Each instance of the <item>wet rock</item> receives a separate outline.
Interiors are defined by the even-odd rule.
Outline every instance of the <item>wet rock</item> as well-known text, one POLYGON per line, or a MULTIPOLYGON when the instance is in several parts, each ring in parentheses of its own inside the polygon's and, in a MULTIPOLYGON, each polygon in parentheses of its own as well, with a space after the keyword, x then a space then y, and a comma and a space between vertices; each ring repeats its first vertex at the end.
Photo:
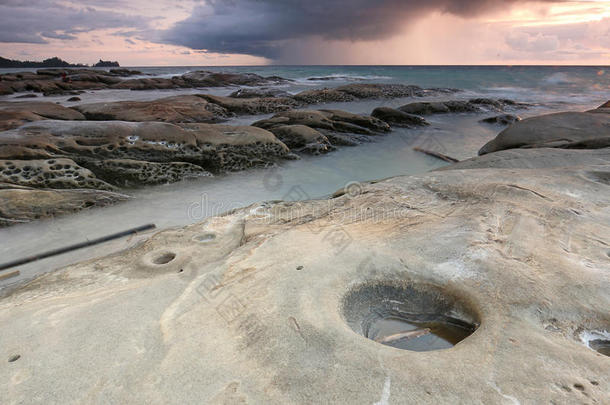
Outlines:
POLYGON ((270 128, 270 130, 274 135, 291 149, 298 152, 316 155, 327 153, 335 149, 331 144, 327 137, 318 131, 305 125, 281 125, 279 126, 270 128))
POLYGON ((514 123, 521 120, 522 119, 518 116, 511 114, 503 114, 491 117, 480 120, 480 122, 490 124, 497 124, 506 126, 514 123))
POLYGON ((126 195, 108 191, 80 189, 61 190, 51 189, 38 189, 10 184, 0 183, 0 227, 68 214, 95 207, 102 207, 114 204, 129 199, 126 195))
POLYGON ((37 188, 60 189, 72 189, 85 188, 114 191, 116 189, 109 184, 99 179, 90 171, 78 165, 73 161, 69 159, 57 158, 59 159, 39 160, 0 160, 0 183, 8 183, 23 186, 37 188))
POLYGON ((7 153, 12 153, 18 156, 23 154, 46 153, 54 157, 66 157, 93 171, 99 166, 91 162, 109 159, 124 159, 148 162, 165 163, 183 162, 195 164, 210 172, 234 171, 271 164, 289 153, 288 148, 271 133, 259 128, 244 126, 232 126, 205 124, 183 124, 179 126, 167 123, 156 122, 90 121, 54 121, 48 120, 26 125, 5 135, 0 141, 0 154, 7 159, 13 158, 7 153))
MULTIPOLYGON (((184 228, 165 230, 127 251, 78 264, 41 276, 0 299, 0 322, 7 333, 0 334, 0 347, 19 348, 27 341, 27 357, 49 373, 32 373, 3 396, 9 404, 53 389, 56 402, 67 403, 87 392, 89 403, 107 402, 108 393, 98 387, 108 387, 117 403, 132 401, 134 385, 140 397, 163 403, 197 403, 204 397, 227 403, 301 404, 520 403, 609 403, 608 358, 586 346, 576 335, 579 330, 608 330, 608 232, 610 190, 606 184, 584 179, 591 166, 547 169, 484 169, 456 170, 398 177, 361 185, 360 192, 325 200, 273 202, 252 205, 184 228), (469 316, 481 324, 475 332, 451 348, 426 354, 398 350, 363 337, 363 323, 352 325, 350 299, 367 307, 392 304, 396 308, 434 309, 432 315, 469 316), (76 350, 85 338, 89 346, 107 350, 76 350), (215 239, 202 244, 197 238, 214 233, 215 239), (162 265, 155 261, 170 257, 174 259, 162 265), (172 372, 187 364, 189 372, 172 372), (550 319, 555 329, 544 328, 550 319)), ((16 368, 1 367, 0 377, 10 382, 16 368)), ((610 171, 609 166, 595 166, 595 171, 610 171)))
POLYGON ((26 94, 14 97, 16 99, 34 98, 35 98, 39 97, 35 94, 33 94, 29 93, 31 94, 26 94))
POLYGON ((272 84, 280 84, 287 83, 289 80, 276 76, 264 77, 251 73, 233 73, 221 72, 199 71, 186 73, 180 77, 192 87, 221 87, 234 85, 245 86, 256 86, 272 84))
POLYGON ((479 151, 479 156, 501 150, 516 148, 542 148, 546 147, 565 148, 592 149, 602 148, 610 146, 610 115, 602 110, 595 112, 567 112, 544 115, 525 119, 514 124, 504 130, 495 138, 482 147, 479 151))
POLYGON ((425 119, 416 115, 406 113, 402 111, 388 107, 379 107, 372 111, 371 117, 372 116, 379 119, 393 126, 404 127, 410 127, 425 126, 429 124, 425 119))
POLYGON ((80 99, 82 98, 74 96, 76 97, 72 97, 66 100, 69 102, 77 102, 82 100, 80 99))
POLYGON ((201 167, 190 163, 180 162, 159 163, 125 159, 106 159, 102 160, 90 161, 87 166, 99 177, 114 185, 122 187, 132 187, 136 186, 162 184, 176 182, 185 179, 213 175, 201 167))
POLYGON ((309 90, 299 93, 292 98, 305 104, 310 104, 334 102, 347 102, 365 99, 397 98, 404 97, 420 97, 441 94, 446 94, 446 91, 453 91, 448 89, 441 91, 438 89, 423 89, 417 86, 397 84, 369 84, 357 83, 337 87, 332 89, 309 90))
POLYGON ((426 115, 450 113, 465 113, 474 112, 497 111, 503 111, 507 108, 526 108, 527 104, 517 103, 511 100, 504 99, 496 100, 484 98, 466 100, 455 100, 432 102, 415 102, 397 108, 401 111, 411 114, 422 115, 426 115))
POLYGON ((359 115, 337 110, 293 110, 274 115, 272 118, 256 122, 252 125, 254 126, 266 129, 271 129, 275 127, 287 125, 303 125, 317 130, 326 135, 333 145, 353 145, 368 141, 369 136, 375 135, 386 132, 390 130, 389 125, 382 121, 374 117, 359 115), (349 136, 344 136, 341 134, 349 134, 349 136))
POLYGON ((169 97, 151 101, 127 101, 86 104, 72 107, 81 113, 89 120, 99 120, 138 121, 136 122, 155 121, 177 123, 200 122, 216 122, 224 120, 233 115, 224 108, 210 103, 201 97, 190 95, 169 97))
POLYGON ((533 149, 512 149, 499 151, 468 159, 437 169, 438 171, 448 170, 479 169, 490 168, 503 169, 543 169, 561 167, 610 165, 610 148, 606 148, 593 150, 585 150, 550 148, 537 148, 533 149))
POLYGON ((237 98, 209 95, 202 94, 198 96, 209 102, 219 106, 234 114, 242 114, 251 115, 266 114, 289 110, 300 105, 296 101, 290 98, 279 97, 261 98, 237 98))
POLYGON ((289 93, 279 89, 273 89, 263 88, 257 89, 243 88, 231 93, 229 97, 238 98, 270 98, 274 97, 289 98, 293 96, 289 93))
POLYGON ((85 116, 79 112, 51 102, 0 102, 0 131, 19 127, 25 123, 47 119, 64 120, 84 120, 85 116))

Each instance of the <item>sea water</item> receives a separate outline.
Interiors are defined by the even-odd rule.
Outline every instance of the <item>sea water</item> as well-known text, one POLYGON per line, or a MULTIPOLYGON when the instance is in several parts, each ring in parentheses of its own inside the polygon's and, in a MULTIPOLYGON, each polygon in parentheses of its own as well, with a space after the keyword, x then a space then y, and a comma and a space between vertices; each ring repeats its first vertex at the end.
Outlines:
MULTIPOLYGON (((267 200, 323 198, 351 183, 402 175, 420 174, 448 164, 435 158, 413 151, 414 146, 425 147, 461 160, 475 156, 479 148, 501 131, 502 127, 478 122, 494 113, 476 114, 446 114, 426 117, 431 126, 417 129, 397 128, 387 135, 372 138, 372 142, 356 147, 345 147, 323 156, 306 156, 299 160, 282 162, 276 167, 182 181, 172 184, 125 190, 133 199, 111 207, 83 211, 76 214, 0 229, 0 262, 5 262, 153 222, 159 228, 183 226, 232 209, 267 200)), ((475 97, 507 98, 532 104, 530 108, 514 112, 522 117, 557 111, 579 111, 597 107, 610 98, 610 67, 481 67, 337 66, 258 66, 254 67, 193 67, 133 68, 156 77, 169 77, 196 70, 251 72, 265 76, 278 75, 294 81, 278 87, 291 93, 309 89, 338 86, 350 83, 400 83, 431 87, 460 88, 460 93, 424 100, 460 99, 475 97)), ((20 277, 0 282, 0 288, 71 263, 113 252, 133 245, 136 239, 125 239, 107 243, 22 266, 20 277)), ((180 94, 206 93, 227 95, 237 88, 211 88, 143 91, 107 90, 88 92, 80 95, 81 103, 126 100, 148 100, 180 94)), ((320 104, 309 108, 332 108, 365 114, 380 106, 396 107, 410 102, 423 100, 404 98, 391 100, 370 100, 347 103, 320 104)), ((236 117, 229 124, 247 125, 270 115, 236 117)), ((37 98, 71 106, 66 96, 37 98)), ((4 101, 21 101, 10 95, 0 97, 4 101)), ((0 74, 10 70, 0 69, 0 74)))

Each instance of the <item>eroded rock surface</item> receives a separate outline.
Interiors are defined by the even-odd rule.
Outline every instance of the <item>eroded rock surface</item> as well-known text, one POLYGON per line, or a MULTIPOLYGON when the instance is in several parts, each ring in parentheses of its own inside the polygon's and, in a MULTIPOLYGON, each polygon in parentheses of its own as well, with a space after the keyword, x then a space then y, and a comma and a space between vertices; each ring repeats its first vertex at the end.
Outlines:
POLYGON ((253 86, 286 83, 287 79, 276 77, 264 77, 250 73, 243 74, 202 71, 189 72, 183 75, 170 78, 131 78, 125 79, 125 77, 142 74, 141 72, 124 69, 111 69, 110 71, 83 69, 40 69, 36 73, 24 72, 0 75, 0 94, 9 94, 26 91, 41 92, 46 95, 69 94, 75 91, 84 90, 96 90, 109 88, 116 89, 140 90, 185 88, 202 87, 219 87, 237 85, 253 86), (61 75, 66 74, 65 80, 61 75))
POLYGON ((550 114, 528 118, 514 124, 504 130, 495 138, 480 149, 479 155, 483 155, 491 152, 515 148, 536 148, 545 147, 591 149, 610 147, 610 114, 603 106, 594 112, 566 112, 550 114))
POLYGON ((131 402, 134 391, 142 401, 183 404, 213 397, 215 401, 278 404, 327 403, 552 403, 610 403, 608 358, 582 343, 583 332, 610 329, 610 267, 608 256, 610 241, 610 189, 599 173, 610 173, 610 165, 544 169, 488 169, 451 170, 410 177, 398 177, 362 186, 361 192, 326 200, 258 204, 186 228, 161 232, 134 249, 44 275, 0 299, 0 357, 22 356, 0 368, 4 401, 19 403, 35 398, 65 402, 107 403, 109 397, 119 402, 131 402), (344 298, 364 286, 389 286, 426 291, 467 304, 480 323, 474 333, 450 349, 424 353, 395 349, 366 338, 347 325, 344 298))
POLYGON ((347 102, 366 99, 397 98, 404 97, 420 97, 444 94, 450 94, 458 91, 454 89, 424 89, 418 86, 397 84, 359 84, 351 84, 329 89, 329 88, 304 91, 293 96, 294 99, 304 104, 310 104, 336 102, 347 102))
POLYGON ((422 115, 426 115, 450 113, 468 113, 492 111, 504 111, 508 108, 525 108, 529 105, 506 99, 499 99, 499 100, 484 98, 477 98, 468 100, 455 100, 432 102, 417 102, 407 104, 398 108, 398 110, 411 114, 422 115))
POLYGON ((499 115, 482 119, 480 122, 490 124, 497 124, 507 126, 519 121, 521 121, 521 117, 511 114, 502 114, 500 115, 499 115))
POLYGON ((16 128, 26 123, 47 119, 62 120, 84 120, 85 116, 79 112, 51 102, 0 102, 0 131, 16 128))
POLYGON ((108 206, 129 199, 127 195, 109 191, 85 189, 39 189, 4 183, 0 183, 0 227, 46 218, 73 213, 88 208, 108 206))
POLYGON ((25 154, 46 153, 53 157, 67 157, 87 168, 91 162, 109 159, 126 159, 161 163, 186 162, 200 166, 205 170, 213 172, 233 171, 268 164, 281 158, 288 153, 288 148, 270 132, 254 127, 205 124, 183 124, 179 126, 167 123, 147 122, 142 123, 115 121, 84 122, 74 121, 49 121, 27 124, 12 133, 5 133, 1 141, 0 156, 8 159, 25 154))
POLYGON ((89 120, 98 120, 103 121, 108 120, 131 121, 141 122, 148 121, 158 121, 175 123, 198 122, 207 122, 211 123, 221 121, 233 115, 226 110, 216 104, 212 104, 201 97, 190 95, 163 98, 152 101, 127 101, 86 104, 72 107, 81 113, 89 120))
POLYGON ((73 161, 69 159, 57 158, 59 159, 39 160, 0 160, 0 183, 9 183, 17 185, 36 188, 65 189, 86 188, 104 190, 116 190, 111 185, 99 179, 89 170, 79 166, 73 161))
POLYGON ((404 127, 410 127, 425 126, 429 124, 425 119, 416 115, 407 113, 393 108, 387 107, 377 107, 370 115, 381 120, 393 126, 404 127))
POLYGON ((278 127, 289 125, 300 125, 309 127, 325 135, 332 145, 337 146, 343 145, 350 146, 357 145, 363 142, 369 141, 369 137, 385 133, 391 130, 389 125, 383 121, 370 116, 360 115, 337 110, 294 110, 280 113, 279 113, 268 119, 255 122, 253 126, 271 130, 278 127))

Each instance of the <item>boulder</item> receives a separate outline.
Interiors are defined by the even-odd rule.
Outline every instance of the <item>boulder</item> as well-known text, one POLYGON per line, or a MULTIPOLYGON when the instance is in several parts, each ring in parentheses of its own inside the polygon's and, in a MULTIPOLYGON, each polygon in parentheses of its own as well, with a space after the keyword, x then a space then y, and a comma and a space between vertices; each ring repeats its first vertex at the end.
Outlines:
POLYGON ((277 127, 288 125, 301 125, 309 127, 316 130, 326 136, 333 146, 355 146, 365 142, 370 142, 370 137, 387 132, 391 129, 385 122, 373 117, 355 114, 337 110, 293 110, 279 113, 268 119, 256 122, 251 125, 270 130, 272 130, 277 127))
POLYGON ((152 101, 126 101, 86 104, 72 107, 81 113, 89 120, 97 120, 104 121, 108 120, 131 121, 156 121, 176 123, 201 122, 216 122, 224 120, 232 115, 224 108, 208 102, 204 98, 192 95, 183 95, 164 98, 152 101))
POLYGON ((95 207, 102 207, 114 204, 129 199, 126 195, 110 191, 79 189, 38 189, 10 184, 0 184, 0 227, 68 214, 95 207))
POLYGON ((281 125, 279 126, 270 128, 270 130, 274 135, 291 149, 299 152, 316 155, 327 153, 335 149, 331 144, 327 137, 314 129, 304 125, 281 125))
POLYGON ((516 148, 534 148, 547 147, 596 149, 610 146, 610 114, 586 112, 563 112, 528 118, 515 123, 503 131, 495 138, 482 147, 479 151, 479 156, 501 150, 516 148))
POLYGON ((379 119, 393 126, 404 127, 410 127, 425 126, 429 124, 425 119, 416 115, 406 113, 402 111, 388 107, 379 107, 374 109, 371 116, 379 119))
MULTIPOLYGON (((144 401, 163 403, 199 403, 203 397, 212 403, 319 404, 598 403, 610 403, 609 358, 596 350, 595 338, 607 343, 610 272, 608 257, 609 185, 586 177, 593 169, 584 168, 456 170, 393 178, 359 186, 342 196, 324 200, 258 203, 181 229, 164 230, 129 250, 66 267, 12 289, 0 299, 0 345, 5 361, 0 378, 8 384, 3 401, 14 404, 34 397, 64 403, 85 397, 87 403, 133 402, 134 392, 144 401), (415 350, 402 350, 378 339, 376 321, 416 316, 467 331, 455 340, 455 332, 435 339, 436 330, 407 340, 415 350), (22 357, 11 364, 5 360, 17 354, 22 357)), ((608 173, 610 165, 593 170, 608 173)))
POLYGON ((512 124, 518 121, 522 121, 520 117, 512 114, 503 114, 495 116, 486 118, 479 121, 480 122, 490 124, 497 124, 507 126, 512 124))

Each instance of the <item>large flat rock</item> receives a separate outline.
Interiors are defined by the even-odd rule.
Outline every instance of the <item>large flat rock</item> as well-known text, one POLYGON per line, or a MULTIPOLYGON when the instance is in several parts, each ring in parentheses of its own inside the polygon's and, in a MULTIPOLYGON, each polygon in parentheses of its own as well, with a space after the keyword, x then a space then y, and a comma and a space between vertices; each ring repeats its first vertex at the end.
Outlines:
POLYGON ((0 390, 6 403, 123 403, 136 401, 144 403, 254 403, 277 404, 328 403, 374 404, 461 403, 610 403, 609 358, 584 345, 591 333, 610 329, 610 264, 608 257, 610 242, 610 190, 607 182, 610 165, 543 169, 473 169, 436 172, 414 177, 398 177, 370 184, 330 200, 258 204, 185 228, 160 232, 145 243, 123 253, 78 264, 40 277, 0 299, 0 357, 21 356, 0 368, 0 390), (399 350, 363 337, 347 324, 351 313, 346 296, 357 296, 364 286, 372 286, 382 301, 387 287, 404 288, 415 295, 434 290, 438 300, 463 303, 480 325, 473 334, 450 349, 425 352, 399 350))
POLYGON ((285 157, 289 152, 288 148, 270 132, 260 128, 245 126, 233 126, 206 124, 187 124, 177 125, 159 122, 87 121, 59 121, 47 120, 25 125, 16 130, 4 132, 0 136, 0 159, 16 159, 23 156, 65 157, 73 160, 82 166, 88 167, 91 162, 109 159, 124 159, 158 163, 185 162, 195 164, 210 172, 236 171, 252 167, 267 165, 285 157))
POLYGON ((129 199, 127 195, 109 191, 88 189, 39 189, 4 183, 0 183, 0 227, 29 222, 35 220, 69 214, 90 208, 107 206, 129 199))
POLYGON ((206 122, 211 123, 224 120, 231 115, 228 111, 198 96, 174 96, 151 101, 127 101, 85 104, 73 107, 77 111, 81 112, 89 120, 99 120, 104 121, 108 120, 131 121, 141 122, 146 121, 157 121, 174 123, 195 122, 206 122))

